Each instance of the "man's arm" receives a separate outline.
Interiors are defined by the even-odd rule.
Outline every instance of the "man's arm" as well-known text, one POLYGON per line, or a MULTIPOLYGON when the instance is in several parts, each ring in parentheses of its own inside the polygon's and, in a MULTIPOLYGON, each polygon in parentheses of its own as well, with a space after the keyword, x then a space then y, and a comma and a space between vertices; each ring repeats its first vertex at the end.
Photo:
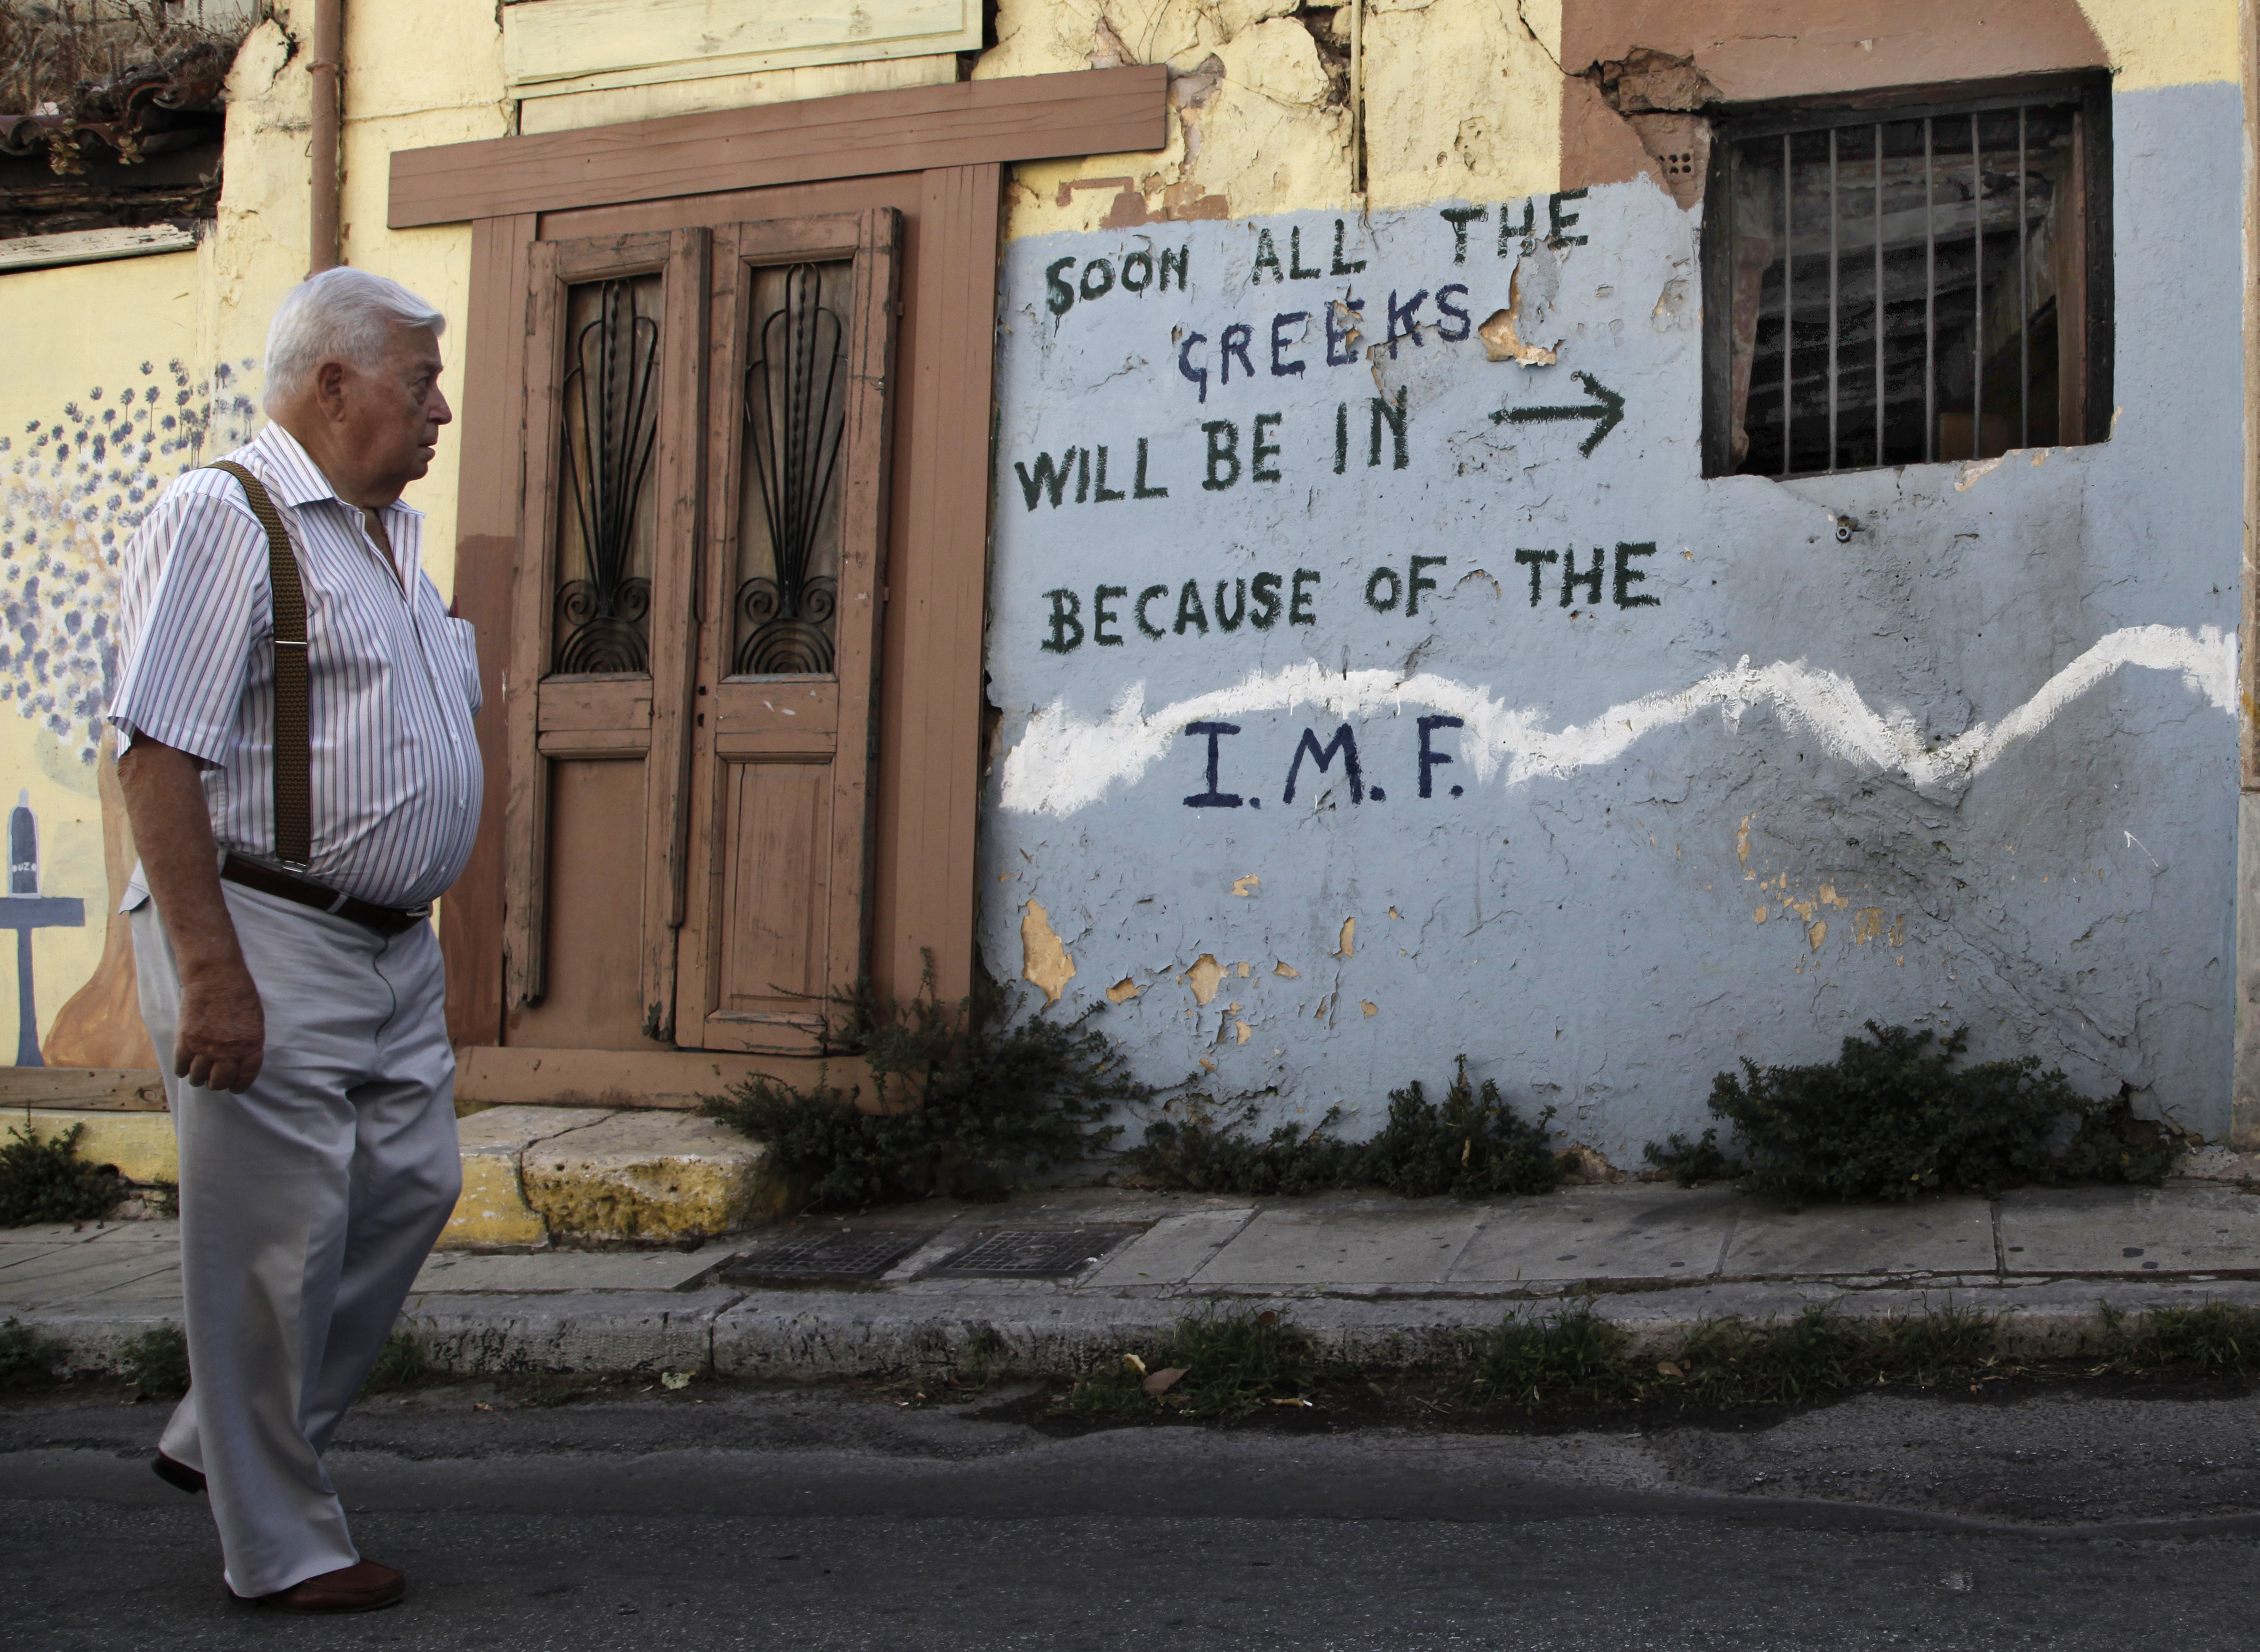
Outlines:
POLYGON ((173 950, 182 991, 173 1062, 175 1074, 201 1087, 241 1092, 255 1082, 263 1063, 264 1030, 261 1002, 242 955, 218 877, 217 848, 197 759, 139 734, 118 762, 118 776, 143 871, 173 950))

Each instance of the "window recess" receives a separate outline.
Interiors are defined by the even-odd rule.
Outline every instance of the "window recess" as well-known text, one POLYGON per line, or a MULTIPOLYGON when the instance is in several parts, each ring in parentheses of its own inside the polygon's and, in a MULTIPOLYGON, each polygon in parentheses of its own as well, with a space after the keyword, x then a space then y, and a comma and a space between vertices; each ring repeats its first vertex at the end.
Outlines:
POLYGON ((2108 435, 2112 355, 2107 83, 2058 79, 1949 103, 1937 94, 1863 95, 1856 104, 1742 111, 1719 122, 1708 183, 1706 233, 1706 474, 1795 476, 1877 467, 1990 458, 2020 447, 2101 441, 2108 435))

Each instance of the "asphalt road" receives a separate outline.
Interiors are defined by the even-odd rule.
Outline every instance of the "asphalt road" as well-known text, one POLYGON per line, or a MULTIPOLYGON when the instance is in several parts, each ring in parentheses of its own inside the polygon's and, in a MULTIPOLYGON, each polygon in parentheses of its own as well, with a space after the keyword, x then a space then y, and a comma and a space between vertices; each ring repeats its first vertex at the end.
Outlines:
POLYGON ((372 1403, 350 1420, 332 1459, 364 1552, 408 1569, 411 1598, 394 1612, 315 1624, 228 1603, 204 1505, 156 1482, 146 1465, 164 1409, 104 1394, 24 1397, 0 1405, 0 1646, 11 1652, 301 1646, 425 1648, 793 1648, 797 1652, 1322 1648, 2040 1648, 2195 1652, 2253 1646, 2260 1585, 2260 1398, 2240 1388, 2149 1395, 2059 1390, 1979 1401, 1866 1398, 1797 1414, 1598 1431, 1468 1433, 1377 1424, 1346 1429, 1133 1428, 1064 1436, 979 1408, 904 1409, 887 1395, 838 1390, 626 1394, 545 1409, 468 1384, 372 1403))

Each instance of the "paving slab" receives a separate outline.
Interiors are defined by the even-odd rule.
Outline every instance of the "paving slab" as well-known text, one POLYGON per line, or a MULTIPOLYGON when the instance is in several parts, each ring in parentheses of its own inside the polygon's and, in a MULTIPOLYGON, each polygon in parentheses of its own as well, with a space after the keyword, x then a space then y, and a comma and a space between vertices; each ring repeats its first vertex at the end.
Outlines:
POLYGON ((1439 1202, 1431 1207, 1321 1206, 1263 1209, 1192 1277, 1195 1285, 1279 1285, 1404 1286, 1442 1284, 1482 1223, 1482 1211, 1473 1206, 1439 1202))
POLYGON ((1727 1187, 1687 1191, 1649 1184, 1629 1188, 1597 1187, 1567 1190, 1553 1196, 1518 1199, 1495 1205, 1448 1277, 1453 1284, 1537 1280, 1552 1281, 1702 1278, 1714 1275, 1734 1222, 1738 1197, 1727 1187))
POLYGON ((144 1248, 109 1252, 86 1246, 38 1255, 0 1268, 0 1304, 11 1307, 43 1306, 87 1298, 167 1272, 177 1273, 177 1257, 161 1249, 144 1248))
POLYGON ((1982 1198, 1933 1197, 1901 1205, 1811 1205, 1793 1212, 1765 1201, 1743 1200, 1720 1271, 1727 1277, 1799 1277, 1992 1272, 1997 1268, 1991 1205, 1982 1198))
POLYGON ((1105 1289, 1178 1284, 1190 1280, 1256 1216, 1254 1206, 1235 1209, 1209 1210, 1167 1216, 1101 1266, 1084 1284, 1089 1287, 1105 1289))
POLYGON ((413 1288, 418 1292, 534 1293, 584 1291, 682 1291, 718 1266, 732 1254, 728 1248, 708 1245, 696 1251, 557 1251, 531 1254, 482 1254, 457 1251, 433 1254, 419 1272, 413 1288))
POLYGON ((67 1245, 89 1242, 113 1227, 127 1227, 145 1226, 139 1223, 101 1224, 92 1223, 56 1223, 0 1228, 0 1256, 14 1247, 67 1245))
POLYGON ((181 1272, 176 1257, 150 1273, 129 1278, 121 1278, 118 1283, 70 1299, 90 1305, 115 1304, 166 1304, 176 1308, 182 1300, 182 1284, 181 1272))
POLYGON ((2260 1198, 2224 1184, 2187 1183, 2159 1189, 2084 1188, 2013 1191, 1999 1200, 1999 1226, 2005 1265, 2012 1272, 2099 1274, 2260 1270, 2260 1198))

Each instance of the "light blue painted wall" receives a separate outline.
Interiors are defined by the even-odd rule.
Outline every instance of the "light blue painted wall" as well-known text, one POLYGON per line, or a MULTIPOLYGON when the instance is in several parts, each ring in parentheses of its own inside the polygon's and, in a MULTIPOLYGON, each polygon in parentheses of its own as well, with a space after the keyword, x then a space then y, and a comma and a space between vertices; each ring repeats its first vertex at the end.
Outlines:
POLYGON ((1002 723, 984 808, 982 946, 991 972, 1019 976, 1026 903, 1038 901, 1076 963, 1062 1006, 1073 1012, 1126 979, 1140 990, 1101 1020, 1152 1080, 1197 1071, 1208 1093, 1277 1119, 1345 1105, 1363 1134, 1406 1078, 1441 1082, 1455 1055, 1621 1165, 1667 1130, 1700 1126, 1711 1075, 1734 1062, 1823 1059, 1865 1019, 1970 1028, 1978 1055, 2034 1053, 2098 1094, 2128 1083, 2185 1126, 2218 1136, 2228 1126, 2235 837, 2234 651, 2240 537, 2240 98, 2228 85, 2124 95, 2114 104, 2118 422, 2107 445, 1796 482, 1701 479, 1699 221, 1643 182, 1562 204, 1584 243, 1496 255, 1500 202, 1470 229, 1463 262, 1436 207, 1344 221, 1345 276, 1334 275, 1334 213, 1029 239, 1005 264, 989 672, 1002 723), (1179 594, 1276 573, 1284 610, 1268 628, 1176 627, 1179 594), (1562 341, 1558 366, 1491 362, 1435 295, 1479 322, 1504 306, 1519 262, 1532 338, 1562 341), (1322 306, 1359 297, 1368 348, 1384 338, 1386 304, 1421 289, 1421 342, 1329 367, 1322 306), (1624 421, 1581 456, 1590 423, 1498 424, 1500 409, 1591 403, 1580 373, 1624 398, 1624 421), (1348 720, 1376 799, 1305 762, 1291 805, 1284 786, 1305 728, 1327 740, 1348 720), (1605 550, 1600 601, 1544 567, 1538 605, 1515 549, 1605 550), (1923 753, 1984 726, 2013 731, 1975 773, 1942 773, 1923 753), (1407 463, 1369 465, 1372 400, 1405 404, 1407 463), (1027 504, 1023 471, 1073 447, 1084 454, 1054 504, 1027 504), (1123 290, 1139 252, 1184 252, 1189 283, 1123 290), (1235 425, 1239 479, 1207 489, 1205 421, 1235 425), (1219 786, 1243 805, 1202 807, 1207 740, 1182 728, 1220 720, 1219 786), (1046 271, 1098 289, 1104 258, 1114 288, 1052 312, 1046 271), (1421 719, 1446 712, 1469 726, 1431 731, 1433 796, 1420 797, 1421 719), (1153 498, 1096 499, 1100 446, 1109 488, 1131 491, 1141 440, 1153 498), (1305 280, 1254 268, 1263 234, 1285 263, 1298 241, 1305 280), (1364 595, 1377 568, 1395 569, 1401 599, 1377 613, 1364 595), (1205 1005, 1186 971, 1205 955, 1228 972, 1205 1005), (1408 614, 1402 585, 1414 555, 1436 584, 1408 614), (1316 572, 1302 625, 1284 611, 1297 569, 1316 572), (1250 450, 1262 414, 1279 451, 1257 481, 1250 450), (1252 375, 1219 353, 1233 324, 1246 325, 1252 375), (1130 610, 1153 585, 1162 637, 1142 634, 1130 610), (1614 601, 1618 544, 1655 545, 1627 558, 1628 607, 1614 601), (1337 407, 1348 421, 1345 469, 1334 475, 1337 407), (1092 636, 1098 587, 1118 618, 1092 636))

